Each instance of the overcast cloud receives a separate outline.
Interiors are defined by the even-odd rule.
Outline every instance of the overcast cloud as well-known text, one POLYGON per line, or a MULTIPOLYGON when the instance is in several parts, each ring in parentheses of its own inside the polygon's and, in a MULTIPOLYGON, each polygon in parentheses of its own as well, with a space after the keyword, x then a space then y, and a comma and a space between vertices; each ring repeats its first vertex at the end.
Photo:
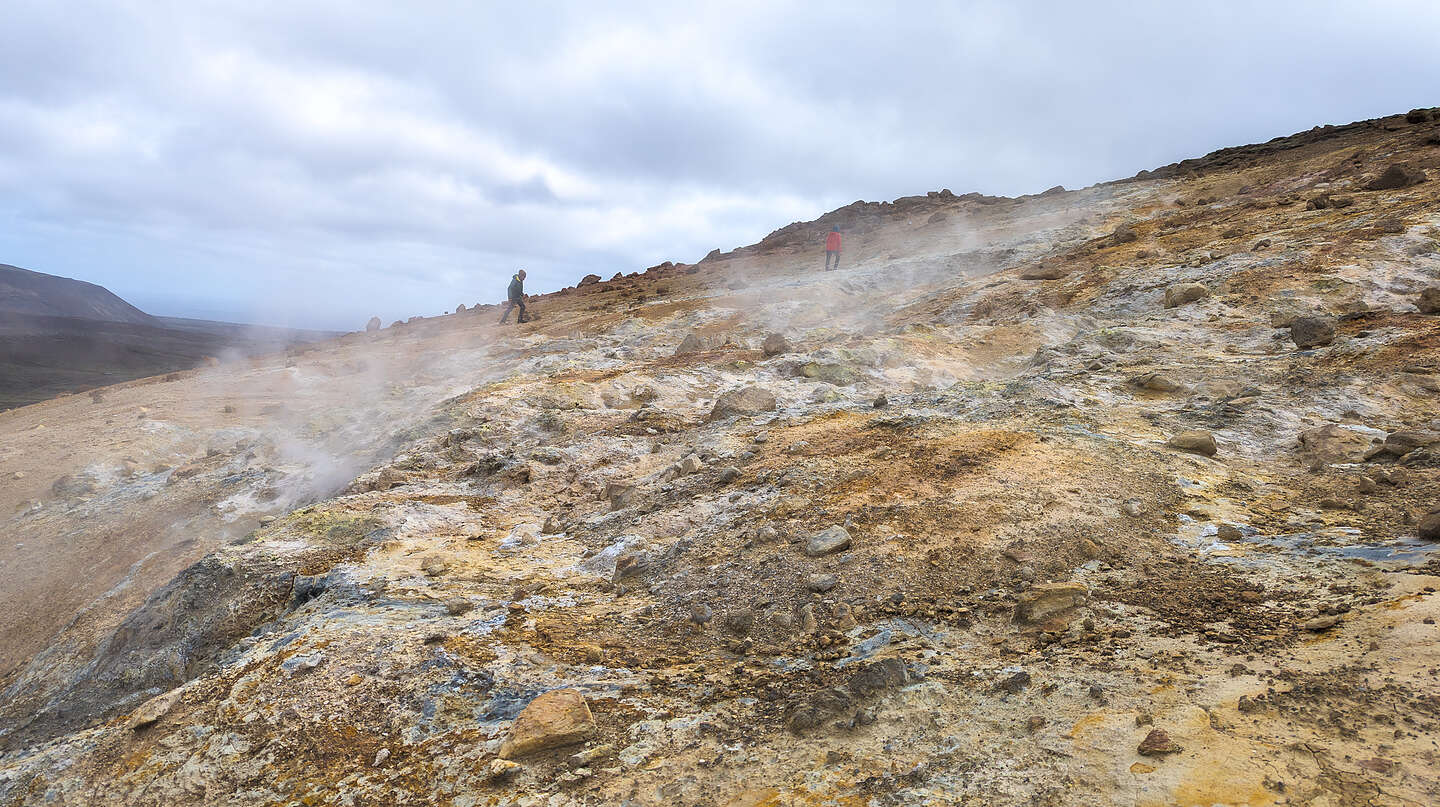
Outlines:
POLYGON ((1440 4, 1432 2, 1263 2, 728 3, 224 2, 70 2, 6 0, 0 10, 0 262, 100 283, 152 313, 340 328, 358 328, 372 313, 388 320, 501 298, 510 272, 527 267, 530 291, 559 289, 591 271, 606 276, 754 242, 773 229, 859 199, 888 199, 939 188, 1013 195, 1112 179, 1228 145, 1440 103, 1440 4))

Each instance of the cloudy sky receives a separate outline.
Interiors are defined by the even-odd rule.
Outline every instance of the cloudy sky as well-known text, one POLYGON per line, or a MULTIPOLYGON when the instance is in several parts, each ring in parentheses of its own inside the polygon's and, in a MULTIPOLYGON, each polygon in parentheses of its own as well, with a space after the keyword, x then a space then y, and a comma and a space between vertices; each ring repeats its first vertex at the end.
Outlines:
POLYGON ((570 285, 585 273, 611 274, 754 242, 773 229, 859 199, 888 199, 939 188, 1013 195, 1112 179, 1225 146, 1440 103, 1440 61, 1429 44, 1440 30, 1440 2, 917 2, 543 3, 208 0, 4 0, 0 16, 0 262, 101 283, 154 314, 343 328, 359 327, 372 313, 391 320, 500 298, 511 271, 527 267, 534 292, 570 285))

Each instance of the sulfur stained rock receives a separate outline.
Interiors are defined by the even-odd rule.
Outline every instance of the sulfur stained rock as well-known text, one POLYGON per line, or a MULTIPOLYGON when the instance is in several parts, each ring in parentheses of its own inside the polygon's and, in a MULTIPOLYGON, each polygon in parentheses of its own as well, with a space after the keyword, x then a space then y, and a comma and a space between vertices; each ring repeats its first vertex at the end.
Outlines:
POLYGON ((1167 441, 1167 445, 1178 450, 1209 456, 1214 456, 1217 452, 1217 446, 1214 436, 1208 431, 1192 430, 1179 433, 1173 436, 1167 441))
POLYGON ((182 691, 178 688, 154 697, 144 702, 131 716, 126 723, 126 727, 133 730, 143 729, 157 722, 173 708, 179 700, 182 691))
POLYGON ((512 759, 540 751, 581 742, 593 736, 597 730, 593 716, 582 693, 574 689, 567 688, 548 691, 533 699, 517 717, 511 729, 510 737, 501 747, 499 755, 502 759, 512 759))
POLYGON ((1166 289, 1164 297, 1164 306, 1169 309, 1208 298, 1211 294, 1207 287, 1199 283, 1184 283, 1170 286, 1166 289))
POLYGON ((1179 752, 1183 749, 1172 740, 1164 730, 1156 728, 1150 731, 1137 747, 1137 752, 1144 756, 1162 756, 1179 752))
POLYGON ((1071 610, 1083 604, 1088 596, 1088 589, 1084 584, 1074 581, 1034 585, 1017 595, 1014 617, 1017 622, 1032 624, 1042 622, 1071 610))

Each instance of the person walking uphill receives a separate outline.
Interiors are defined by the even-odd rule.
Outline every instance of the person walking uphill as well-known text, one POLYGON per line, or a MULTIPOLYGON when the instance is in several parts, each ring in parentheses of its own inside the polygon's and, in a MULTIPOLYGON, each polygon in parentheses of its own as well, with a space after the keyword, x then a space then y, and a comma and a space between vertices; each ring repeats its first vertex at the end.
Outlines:
POLYGON ((839 269, 841 245, 841 234, 837 225, 827 235, 825 248, 826 252, 826 271, 831 269, 831 258, 834 257, 834 268, 839 269))
POLYGON ((523 282, 526 276, 525 270, 521 269, 513 276, 507 290, 508 300, 499 322, 504 325, 512 309, 519 307, 518 323, 524 323, 528 322, 523 286, 523 282))

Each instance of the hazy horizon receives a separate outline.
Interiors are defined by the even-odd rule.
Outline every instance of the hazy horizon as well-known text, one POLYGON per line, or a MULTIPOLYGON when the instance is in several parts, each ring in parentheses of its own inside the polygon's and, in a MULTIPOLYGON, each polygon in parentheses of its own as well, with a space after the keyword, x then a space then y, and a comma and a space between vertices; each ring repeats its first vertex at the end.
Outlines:
POLYGON ((697 10, 659 5, 554 3, 478 10, 465 3, 430 3, 419 11, 366 3, 56 4, 20 0, 0 25, 0 262, 100 284, 153 315, 352 330, 374 314, 387 322, 500 299, 510 273, 525 267, 534 293, 571 285, 588 272, 604 277, 755 242, 774 229, 861 199, 882 200, 944 188, 1012 196, 1111 180, 1220 148, 1436 104, 1440 65, 1422 48, 1396 46, 1397 33, 1440 22, 1440 7, 1395 1, 1345 9, 1298 3, 1219 3, 1183 9, 1115 3, 973 3, 876 9, 864 4, 739 3, 697 10))

